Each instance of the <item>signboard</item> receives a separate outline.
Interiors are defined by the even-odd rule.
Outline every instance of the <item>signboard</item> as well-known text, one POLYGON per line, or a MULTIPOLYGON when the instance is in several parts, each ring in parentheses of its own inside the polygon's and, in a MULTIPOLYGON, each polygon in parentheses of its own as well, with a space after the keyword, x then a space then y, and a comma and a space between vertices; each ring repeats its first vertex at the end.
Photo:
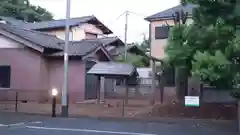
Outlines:
POLYGON ((199 107, 200 106, 199 97, 200 96, 185 96, 185 106, 192 107, 199 107))

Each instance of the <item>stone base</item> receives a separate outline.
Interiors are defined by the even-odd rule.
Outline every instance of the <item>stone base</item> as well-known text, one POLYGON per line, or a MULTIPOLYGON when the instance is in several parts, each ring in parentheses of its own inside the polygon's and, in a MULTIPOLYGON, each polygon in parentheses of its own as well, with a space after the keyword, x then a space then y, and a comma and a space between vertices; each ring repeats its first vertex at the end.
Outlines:
POLYGON ((62 106, 61 109, 61 116, 64 117, 68 117, 68 106, 62 106))

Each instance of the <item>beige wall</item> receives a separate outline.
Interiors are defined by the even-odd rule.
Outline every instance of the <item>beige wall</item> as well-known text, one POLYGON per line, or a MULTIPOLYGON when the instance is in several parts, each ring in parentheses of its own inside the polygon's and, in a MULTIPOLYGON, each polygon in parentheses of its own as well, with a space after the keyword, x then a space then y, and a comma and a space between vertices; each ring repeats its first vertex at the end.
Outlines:
MULTIPOLYGON (((77 40, 75 41, 85 39, 87 38, 85 32, 94 33, 99 34, 97 35, 102 35, 103 33, 100 29, 95 26, 91 24, 86 24, 88 23, 84 24, 83 24, 79 26, 71 28, 70 31, 70 40, 77 40)), ((65 38, 65 30, 63 29, 58 29, 60 30, 55 30, 47 31, 47 32, 55 35, 59 38, 64 40, 65 38)))
MULTIPOLYGON (((163 39, 157 40, 155 38, 155 27, 159 26, 168 25, 172 26, 174 25, 174 21, 172 20, 165 20, 163 21, 157 21, 151 22, 151 56, 162 59, 165 57, 164 49, 167 44, 167 39, 163 39)), ((188 24, 192 23, 193 20, 192 19, 188 19, 187 21, 187 25, 188 24)))

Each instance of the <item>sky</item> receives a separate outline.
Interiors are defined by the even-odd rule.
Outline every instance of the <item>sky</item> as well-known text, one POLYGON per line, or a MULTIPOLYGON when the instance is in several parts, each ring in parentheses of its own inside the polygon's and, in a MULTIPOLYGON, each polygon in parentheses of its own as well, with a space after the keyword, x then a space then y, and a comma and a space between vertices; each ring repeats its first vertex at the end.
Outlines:
MULTIPOLYGON (((108 27, 113 31, 115 35, 124 40, 125 15, 119 16, 126 11, 130 11, 128 19, 128 28, 127 41, 128 43, 137 42, 141 42, 144 35, 148 36, 149 22, 145 21, 144 17, 160 12, 166 9, 170 8, 179 4, 180 0, 122 0, 71 0, 71 17, 79 17, 83 16, 94 15, 108 27)), ((47 9, 49 11, 54 15, 54 19, 60 19, 65 18, 66 6, 66 0, 30 0, 31 4, 40 6, 47 9)))

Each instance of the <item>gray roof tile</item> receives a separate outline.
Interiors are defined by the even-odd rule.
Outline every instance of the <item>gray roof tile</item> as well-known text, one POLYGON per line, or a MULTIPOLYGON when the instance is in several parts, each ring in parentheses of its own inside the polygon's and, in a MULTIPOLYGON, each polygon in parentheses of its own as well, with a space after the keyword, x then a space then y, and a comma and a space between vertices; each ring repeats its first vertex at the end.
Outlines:
POLYGON ((113 42, 118 41, 118 46, 124 46, 124 43, 122 42, 123 41, 118 38, 118 37, 114 36, 116 37, 106 37, 94 39, 87 39, 87 41, 93 41, 100 42, 103 46, 113 43, 113 42))
MULTIPOLYGON (((36 30, 41 29, 58 28, 65 27, 65 21, 67 20, 63 19, 61 19, 57 20, 45 21, 33 23, 27 23, 21 26, 24 27, 26 29, 32 29, 36 30)), ((82 16, 84 17, 75 18, 71 18, 69 21, 69 25, 72 26, 76 26, 80 24, 80 23, 84 23, 92 19, 94 17, 92 16, 82 16)))
MULTIPOLYGON (((69 49, 69 55, 78 56, 83 56, 93 51, 98 48, 98 47, 107 45, 118 40, 122 41, 119 38, 115 37, 104 37, 106 38, 90 39, 86 39, 79 41, 74 41, 70 42, 69 49)), ((61 56, 65 54, 63 52, 60 52, 52 54, 52 56, 61 56)), ((64 47, 64 43, 63 41, 60 45, 63 47, 64 47)))
MULTIPOLYGON (((1 29, 15 35, 31 42, 42 47, 47 48, 59 49, 59 52, 54 53, 47 56, 63 56, 64 54, 63 50, 64 48, 64 40, 62 40, 53 35, 48 34, 46 33, 40 32, 33 30, 29 30, 18 28, 18 27, 7 24, 0 23, 0 29, 1 29)), ((123 45, 121 40, 119 38, 115 37, 107 37, 105 38, 91 39, 87 39, 79 41, 73 41, 69 43, 69 55, 74 56, 83 56, 93 51, 102 45, 104 46, 113 43, 111 42, 119 41, 121 46, 122 45, 123 45)))
POLYGON ((132 64, 128 63, 124 63, 108 62, 100 62, 96 64, 88 71, 88 74, 102 75, 117 76, 131 76, 135 71, 136 73, 136 69, 132 64))
POLYGON ((172 19, 172 15, 176 12, 182 10, 185 12, 188 12, 189 15, 192 15, 192 12, 195 7, 197 7, 197 5, 193 4, 188 4, 184 5, 180 4, 181 5, 178 5, 169 9, 162 11, 158 13, 157 13, 145 18, 145 20, 149 21, 156 20, 172 19))
POLYGON ((20 37, 33 43, 45 48, 62 49, 62 48, 59 44, 63 41, 55 36, 48 34, 31 30, 22 29, 17 27, 6 24, 0 23, 0 29, 1 29, 15 35, 20 37))
MULTIPOLYGON (((89 53, 90 53, 102 45, 100 43, 95 41, 90 41, 82 40, 80 41, 70 42, 69 46, 68 47, 69 51, 68 49, 68 54, 71 56, 84 56, 89 53)), ((52 56, 63 56, 64 54, 64 52, 58 52, 56 53, 50 55, 52 56)), ((64 42, 63 43, 62 41, 61 46, 64 47, 64 42)))
POLYGON ((4 21, 9 24, 14 25, 22 25, 26 24, 24 21, 15 19, 15 18, 10 17, 0 16, 0 20, 3 21, 4 21))
MULTIPOLYGON (((49 29, 64 28, 66 24, 66 19, 58 19, 60 20, 43 21, 42 22, 30 23, 21 24, 18 26, 25 28, 25 29, 40 30, 49 29)), ((103 33, 106 34, 112 34, 112 31, 109 29, 103 24, 94 16, 85 16, 81 17, 73 18, 69 19, 69 23, 70 27, 72 27, 80 25, 83 23, 88 23, 92 24, 96 23, 97 27, 98 27, 103 30, 103 33)))

